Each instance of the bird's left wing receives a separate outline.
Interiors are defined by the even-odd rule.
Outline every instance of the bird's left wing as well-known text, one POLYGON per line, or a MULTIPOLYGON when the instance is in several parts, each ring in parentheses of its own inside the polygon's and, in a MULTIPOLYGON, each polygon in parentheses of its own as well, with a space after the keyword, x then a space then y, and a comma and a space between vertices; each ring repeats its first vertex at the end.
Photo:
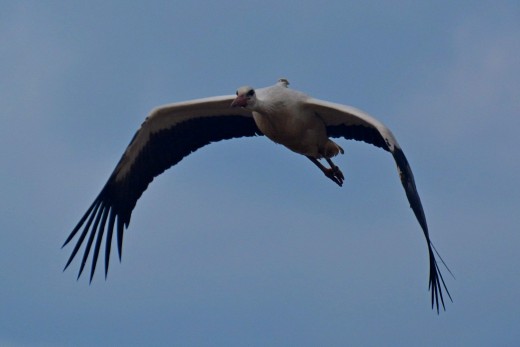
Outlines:
POLYGON ((132 213, 137 201, 155 177, 179 162, 186 156, 200 148, 213 142, 239 137, 261 135, 250 112, 242 108, 230 108, 234 96, 230 95, 189 101, 159 107, 150 113, 132 139, 106 184, 93 203, 67 238, 63 246, 79 235, 74 248, 65 267, 67 268, 88 236, 78 276, 82 273, 93 244, 92 264, 90 274, 90 281, 93 277, 103 237, 106 231, 105 246, 105 277, 108 271, 111 246, 114 227, 117 231, 118 251, 120 260, 124 227, 128 227, 132 213), (83 226, 82 232, 78 233, 83 226))
POLYGON ((442 277, 433 251, 425 215, 411 168, 400 146, 391 131, 382 123, 364 112, 352 107, 335 103, 310 98, 305 101, 304 107, 313 112, 325 122, 328 137, 338 137, 365 142, 390 152, 393 156, 396 163, 400 179, 411 207, 424 233, 428 245, 430 267, 429 286, 432 293, 432 307, 436 307, 439 312, 439 302, 444 308, 443 287, 450 299, 451 297, 442 277))

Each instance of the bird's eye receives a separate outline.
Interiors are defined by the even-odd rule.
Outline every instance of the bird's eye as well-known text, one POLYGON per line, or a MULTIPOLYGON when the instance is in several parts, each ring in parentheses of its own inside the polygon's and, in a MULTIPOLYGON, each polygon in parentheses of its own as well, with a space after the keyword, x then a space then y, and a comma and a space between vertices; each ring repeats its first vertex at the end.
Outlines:
POLYGON ((249 91, 248 91, 246 95, 249 96, 253 96, 255 93, 256 92, 252 89, 249 91))
POLYGON ((238 97, 238 91, 237 89, 236 94, 238 97))

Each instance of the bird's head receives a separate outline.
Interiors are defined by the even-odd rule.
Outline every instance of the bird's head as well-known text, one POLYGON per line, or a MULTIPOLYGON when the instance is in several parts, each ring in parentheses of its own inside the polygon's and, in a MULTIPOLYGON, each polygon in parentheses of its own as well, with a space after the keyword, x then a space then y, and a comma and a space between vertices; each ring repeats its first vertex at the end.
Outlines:
POLYGON ((244 86, 239 88, 236 92, 237 97, 234 100, 231 105, 231 107, 242 107, 250 110, 254 108, 257 101, 255 90, 251 87, 247 86, 244 86))

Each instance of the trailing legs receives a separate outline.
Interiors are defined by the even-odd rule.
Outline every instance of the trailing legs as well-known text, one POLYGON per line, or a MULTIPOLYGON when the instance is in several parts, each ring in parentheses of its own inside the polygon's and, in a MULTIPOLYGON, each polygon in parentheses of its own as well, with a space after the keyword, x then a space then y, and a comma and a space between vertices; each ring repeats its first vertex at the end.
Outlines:
POLYGON ((330 168, 326 168, 319 160, 313 157, 309 156, 306 157, 317 166, 325 175, 327 177, 337 184, 341 187, 343 183, 344 179, 344 176, 339 167, 334 164, 330 158, 325 158, 327 162, 330 166, 330 168))

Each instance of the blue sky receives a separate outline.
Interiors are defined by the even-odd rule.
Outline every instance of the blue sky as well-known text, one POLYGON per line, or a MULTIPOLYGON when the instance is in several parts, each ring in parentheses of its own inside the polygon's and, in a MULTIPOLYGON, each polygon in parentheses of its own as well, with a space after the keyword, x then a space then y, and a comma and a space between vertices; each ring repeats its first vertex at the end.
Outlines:
POLYGON ((520 257, 517 249, 520 244, 520 155, 516 141, 520 124, 520 3, 516 1, 389 1, 385 2, 307 1, 220 2, 188 1, 107 2, 3 1, 0 5, 0 149, 1 153, 0 244, 0 346, 297 346, 389 345, 412 346, 510 346, 520 344, 520 257), (122 263, 113 262, 106 282, 99 273, 89 287, 87 277, 76 280, 78 262, 61 272, 72 248, 59 249, 64 240, 101 189, 132 136, 151 108, 167 103, 230 93, 243 84, 261 87, 272 84, 280 77, 287 77, 294 88, 326 100, 347 104, 364 110, 391 127, 412 165, 434 243, 456 276, 455 280, 443 271, 454 300, 440 316, 429 308, 427 251, 421 230, 407 203, 390 154, 362 143, 340 142, 347 153, 336 161, 347 177, 344 187, 338 188, 305 159, 263 138, 234 140, 205 147, 156 179, 139 201, 125 238, 122 263))

